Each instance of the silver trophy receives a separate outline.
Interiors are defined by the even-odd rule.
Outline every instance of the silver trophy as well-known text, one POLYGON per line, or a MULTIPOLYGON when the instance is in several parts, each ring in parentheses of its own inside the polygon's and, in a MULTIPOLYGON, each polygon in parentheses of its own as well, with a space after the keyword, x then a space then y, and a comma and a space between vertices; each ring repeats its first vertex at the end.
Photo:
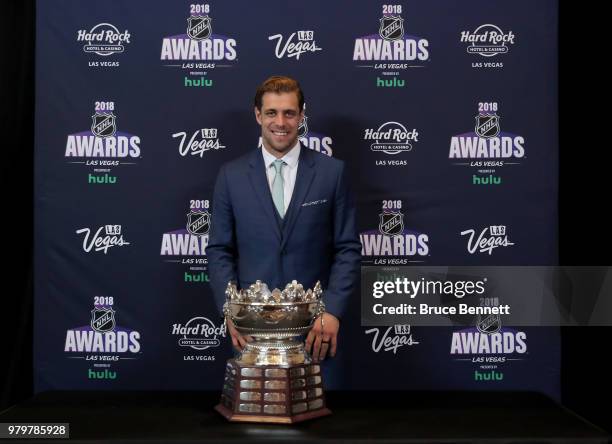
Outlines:
POLYGON ((235 358, 228 360, 221 403, 215 408, 230 421, 284 423, 296 422, 332 413, 325 407, 320 368, 306 351, 301 337, 309 332, 314 320, 326 310, 321 298, 322 290, 320 283, 316 283, 314 289, 305 291, 302 285, 294 280, 282 290, 276 289, 271 291, 265 283, 257 281, 246 289, 238 290, 235 284, 228 283, 223 311, 226 318, 231 320, 238 332, 253 338, 235 358))

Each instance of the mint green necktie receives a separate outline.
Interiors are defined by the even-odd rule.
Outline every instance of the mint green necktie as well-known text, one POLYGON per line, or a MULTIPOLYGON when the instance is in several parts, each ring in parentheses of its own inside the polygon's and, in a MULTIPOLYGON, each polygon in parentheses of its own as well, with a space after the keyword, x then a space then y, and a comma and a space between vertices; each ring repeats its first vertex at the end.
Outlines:
POLYGON ((275 176, 273 180, 272 187, 272 193, 273 201, 278 212, 281 218, 283 218, 285 213, 284 198, 284 180, 282 174, 282 168, 285 164, 284 160, 278 159, 273 162, 275 170, 275 176))

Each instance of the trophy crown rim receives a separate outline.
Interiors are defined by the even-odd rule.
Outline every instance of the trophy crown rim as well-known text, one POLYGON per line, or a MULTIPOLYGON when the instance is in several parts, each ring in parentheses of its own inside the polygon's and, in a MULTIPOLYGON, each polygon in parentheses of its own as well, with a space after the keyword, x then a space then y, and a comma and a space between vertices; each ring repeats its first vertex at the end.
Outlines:
POLYGON ((225 293, 227 302, 232 304, 257 306, 262 307, 268 306, 273 307, 293 306, 314 303, 322 300, 322 290, 320 282, 318 280, 312 289, 304 290, 303 285, 294 280, 286 285, 283 290, 276 288, 271 291, 265 282, 258 280, 244 289, 238 289, 236 282, 230 281, 227 285, 225 293))
POLYGON ((231 304, 238 305, 263 306, 277 307, 280 306, 289 306, 309 304, 317 303, 321 299, 315 299, 308 301, 303 301, 289 302, 291 301, 283 302, 259 302, 255 301, 251 302, 247 301, 231 301, 233 300, 227 301, 231 304))

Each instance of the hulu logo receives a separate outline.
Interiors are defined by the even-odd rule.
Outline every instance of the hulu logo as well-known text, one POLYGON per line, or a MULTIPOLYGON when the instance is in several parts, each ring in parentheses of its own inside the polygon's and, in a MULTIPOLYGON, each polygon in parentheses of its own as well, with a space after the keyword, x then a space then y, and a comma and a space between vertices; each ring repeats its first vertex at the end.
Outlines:
POLYGON ((473 176, 473 185, 497 185, 501 184, 502 180, 501 177, 495 176, 494 176, 490 174, 488 177, 484 176, 485 177, 481 177, 474 175, 473 176))
POLYGON ((105 173, 105 174, 101 176, 99 175, 89 174, 88 177, 88 183, 91 184, 115 184, 117 181, 117 177, 105 173))
POLYGON ((203 272, 197 273, 198 274, 194 273, 185 272, 184 275, 184 282, 197 283, 209 282, 209 276, 203 272))
POLYGON ((187 87, 210 87, 214 84, 212 79, 205 79, 203 76, 199 78, 201 79, 191 79, 187 77, 184 77, 184 86, 187 87))
POLYGON ((106 369, 104 371, 100 371, 89 369, 88 370, 88 379, 97 379, 101 380, 112 379, 116 379, 117 377, 117 372, 106 369))
POLYGON ((477 381, 495 381, 495 380, 499 381, 503 380, 504 376, 502 372, 497 372, 493 370, 489 372, 483 372, 475 371, 474 374, 474 380, 477 381))
POLYGON ((405 80, 399 79, 395 77, 392 78, 392 80, 382 79, 378 77, 377 76, 376 82, 376 86, 379 87, 404 87, 405 85, 405 80))

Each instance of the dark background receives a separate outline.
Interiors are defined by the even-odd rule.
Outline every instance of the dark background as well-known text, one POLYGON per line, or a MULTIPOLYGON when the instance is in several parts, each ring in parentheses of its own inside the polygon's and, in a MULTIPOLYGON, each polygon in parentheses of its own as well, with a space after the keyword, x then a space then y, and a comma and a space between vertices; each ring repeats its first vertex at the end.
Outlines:
MULTIPOLYGON (((0 410, 32 396, 32 300, 33 164, 34 104, 34 31, 35 9, 33 0, 17 1, 3 1, 0 17, 2 37, 2 68, 0 72, 2 159, 3 248, 2 299, 0 328, 3 346, 0 361, 0 410)), ((591 10, 583 5, 561 5, 560 10, 560 166, 559 239, 560 265, 611 265, 609 251, 612 246, 607 211, 610 186, 608 180, 611 157, 604 129, 607 123, 604 92, 607 84, 607 70, 603 68, 607 52, 598 50, 597 35, 605 26, 598 26, 591 10)), ((608 401, 612 398, 612 362, 608 358, 612 336, 612 328, 593 327, 585 328, 562 327, 562 399, 564 404, 597 425, 612 431, 612 409, 608 401)))
MULTIPOLYGON (((178 278, 188 266, 170 264, 158 257, 160 233, 183 228, 188 199, 213 197, 213 181, 223 163, 251 151, 259 131, 247 106, 256 84, 274 72, 298 77, 306 90, 309 137, 317 131, 332 138, 333 156, 345 160, 349 183, 356 197, 357 229, 363 237, 377 228, 382 199, 400 199, 404 213, 404 229, 428 234, 429 256, 419 258, 432 265, 556 264, 558 260, 557 202, 558 180, 558 113, 540 111, 557 109, 557 0, 515 0, 502 7, 487 0, 472 0, 462 8, 452 1, 404 2, 406 29, 431 41, 432 54, 426 67, 405 74, 410 87, 395 91, 374 87, 374 74, 353 66, 354 35, 376 33, 382 2, 365 2, 354 8, 350 0, 296 2, 265 0, 275 14, 268 14, 252 0, 210 3, 215 29, 237 41, 237 63, 231 68, 208 73, 215 86, 197 93, 183 86, 183 79, 161 64, 157 48, 162 37, 182 31, 190 1, 139 0, 92 3, 79 0, 36 1, 34 275, 34 390, 218 390, 225 360, 232 354, 227 340, 214 350, 217 359, 203 367, 185 361, 185 354, 159 328, 193 313, 218 318, 210 284, 199 288, 178 278), (489 190, 472 186, 468 173, 449 162, 444 147, 450 134, 464 131, 473 119, 475 101, 495 97, 507 129, 518 129, 531 148, 527 160, 501 174, 508 185, 489 190), (86 172, 56 154, 68 134, 88 127, 91 101, 112 97, 122 128, 142 138, 142 155, 133 167, 117 168, 118 187, 85 186, 86 172), (82 377, 91 370, 91 362, 55 348, 66 339, 66 328, 86 321, 76 313, 89 313, 88 294, 112 294, 118 303, 117 321, 139 332, 143 343, 136 359, 116 362, 120 376, 111 382, 82 377), (520 51, 508 51, 503 70, 476 70, 462 57, 463 49, 451 31, 486 21, 509 27, 521 38, 520 51), (91 69, 86 62, 101 60, 87 55, 75 43, 74 31, 101 21, 125 24, 132 36, 129 52, 117 55, 118 69, 91 69), (374 164, 388 156, 365 149, 362 130, 393 120, 418 127, 420 148, 406 155, 406 167, 382 169, 374 164), (464 241, 454 233, 493 219, 511 224, 515 246, 493 255, 466 254, 464 241), (111 220, 120 221, 132 246, 109 254, 85 254, 76 242, 73 230, 111 220), (168 134, 200 125, 218 128, 224 148, 196 160, 172 155, 168 134), (324 51, 298 60, 275 58, 267 34, 295 32, 295 25, 313 30, 324 51)), ((468 362, 449 358, 446 342, 451 333, 444 329, 418 329, 419 346, 401 354, 374 351, 374 335, 367 335, 357 312, 359 293, 354 291, 339 335, 347 340, 325 381, 329 390, 464 390, 481 389, 468 362)), ((560 329, 537 328, 532 334, 530 351, 519 361, 509 361, 503 380, 495 382, 495 390, 536 390, 560 400, 560 329)), ((363 255, 362 264, 375 258, 363 255)))

